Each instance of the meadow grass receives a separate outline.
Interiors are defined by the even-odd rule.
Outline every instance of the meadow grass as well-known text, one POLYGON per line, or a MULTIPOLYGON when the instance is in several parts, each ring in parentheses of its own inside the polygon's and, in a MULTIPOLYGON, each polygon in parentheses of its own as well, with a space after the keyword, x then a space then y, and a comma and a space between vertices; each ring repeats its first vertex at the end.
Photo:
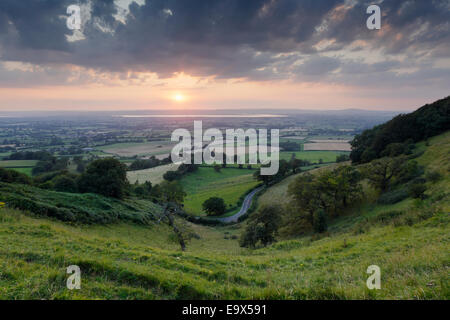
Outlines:
POLYGON ((184 208, 188 213, 196 215, 205 215, 202 208, 203 202, 211 197, 218 197, 223 198, 228 208, 233 208, 227 214, 231 214, 238 210, 238 203, 241 197, 259 184, 253 177, 254 170, 230 168, 222 168, 218 173, 211 167, 199 167, 197 171, 192 173, 187 174, 179 181, 187 194, 184 203, 184 208))
POLYGON ((377 226, 362 234, 347 233, 330 236, 314 241, 308 238, 281 241, 270 247, 254 250, 239 248, 237 241, 223 236, 229 234, 238 234, 239 226, 215 228, 200 226, 191 226, 200 238, 189 241, 187 252, 180 252, 168 227, 162 224, 147 227, 127 224, 117 224, 106 226, 69 226, 59 222, 32 218, 12 209, 0 209, 0 299, 192 299, 388 299, 449 299, 448 268, 450 264, 448 250, 448 215, 438 214, 423 222, 412 226, 377 226), (80 266, 82 273, 82 290, 68 291, 65 286, 66 267, 73 264, 80 266), (382 290, 370 291, 366 288, 367 267, 374 264, 381 267, 382 290))
MULTIPOLYGON (((0 207, 0 299, 445 299, 450 299, 450 289, 448 273, 450 266, 449 202, 448 143, 450 134, 430 139, 424 154, 415 159, 428 169, 433 168, 443 174, 438 182, 428 183, 425 200, 407 199, 393 205, 381 205, 371 202, 366 202, 354 207, 344 216, 330 222, 329 232, 318 236, 307 236, 279 241, 269 247, 252 250, 239 247, 237 239, 245 226, 245 222, 231 226, 211 227, 196 225, 177 219, 177 223, 184 226, 196 235, 188 242, 187 251, 181 252, 170 228, 162 222, 143 225, 122 222, 105 225, 71 225, 58 221, 35 217, 21 211, 0 207), (67 290, 65 285, 67 277, 66 268, 74 264, 80 266, 82 273, 81 290, 67 290), (381 290, 367 290, 367 268, 370 264, 381 267, 381 290)), ((200 168, 198 177, 187 177, 191 188, 198 187, 199 178, 203 175, 207 184, 213 184, 217 177, 208 181, 207 177, 216 173, 201 172, 210 168, 200 168)), ((222 174, 235 178, 241 177, 223 169, 222 174)), ((273 187, 281 189, 280 184, 273 187)))
POLYGON ((21 173, 23 173, 31 177, 32 176, 32 172, 33 168, 29 167, 20 168, 16 167, 12 168, 7 168, 10 169, 11 169, 21 173))
POLYGON ((106 153, 115 154, 121 156, 125 156, 129 157, 134 156, 141 156, 148 155, 146 156, 165 154, 170 153, 171 150, 175 143, 168 140, 163 140, 159 141, 155 141, 138 143, 119 143, 98 147, 96 148, 106 153))
POLYGON ((16 168, 33 167, 36 165, 38 161, 36 160, 2 160, 4 161, 0 161, 0 167, 7 168, 16 168))
POLYGON ((344 154, 348 154, 348 152, 340 151, 300 151, 294 152, 284 151, 280 153, 280 158, 289 161, 291 158, 293 153, 295 153, 297 159, 300 159, 309 161, 312 163, 319 163, 320 158, 324 162, 335 162, 338 155, 344 154))
POLYGON ((170 164, 159 166, 152 168, 142 170, 130 171, 127 172, 127 176, 129 183, 134 184, 137 180, 141 184, 145 182, 150 181, 153 185, 158 184, 164 181, 163 175, 168 171, 176 171, 179 166, 180 165, 171 163, 170 164))

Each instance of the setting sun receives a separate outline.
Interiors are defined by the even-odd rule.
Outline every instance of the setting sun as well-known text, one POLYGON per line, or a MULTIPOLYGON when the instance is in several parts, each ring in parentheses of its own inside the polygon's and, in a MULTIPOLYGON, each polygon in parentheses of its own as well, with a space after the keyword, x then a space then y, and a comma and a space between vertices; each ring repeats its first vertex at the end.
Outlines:
POLYGON ((174 95, 172 99, 176 102, 184 102, 186 100, 185 96, 179 93, 178 93, 174 95))

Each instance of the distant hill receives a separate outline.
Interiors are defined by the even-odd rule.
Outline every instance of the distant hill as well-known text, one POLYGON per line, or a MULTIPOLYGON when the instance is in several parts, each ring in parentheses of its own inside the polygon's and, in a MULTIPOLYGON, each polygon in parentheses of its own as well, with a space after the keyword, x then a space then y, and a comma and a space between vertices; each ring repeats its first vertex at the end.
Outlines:
POLYGON ((350 157, 353 163, 366 163, 383 156, 383 153, 389 145, 396 143, 414 143, 434 136, 444 132, 450 129, 450 96, 448 97, 426 105, 411 113, 398 115, 389 121, 372 129, 366 130, 361 134, 356 136, 351 143, 352 147, 352 151, 350 157))

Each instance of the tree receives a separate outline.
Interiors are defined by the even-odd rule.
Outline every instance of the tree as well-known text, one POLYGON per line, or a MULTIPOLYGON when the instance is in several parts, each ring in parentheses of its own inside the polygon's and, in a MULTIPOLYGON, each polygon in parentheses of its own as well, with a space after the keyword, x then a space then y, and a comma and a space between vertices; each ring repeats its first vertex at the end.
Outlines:
POLYGON ((53 189, 59 192, 68 192, 73 193, 77 192, 77 185, 75 179, 72 178, 66 175, 60 175, 53 179, 53 189))
POLYGON ((125 194, 125 191, 129 183, 128 182, 126 174, 126 165, 113 158, 102 159, 96 160, 89 164, 85 172, 79 177, 78 186, 81 193, 95 193, 114 198, 123 198, 125 194))
POLYGON ((180 173, 177 171, 167 171, 163 176, 164 179, 170 182, 179 179, 181 177, 180 173))
POLYGON ((426 105, 411 113, 398 115, 386 123, 365 131, 361 134, 356 136, 351 143, 352 149, 350 156, 353 163, 366 163, 384 156, 393 156, 404 152, 408 153, 410 148, 411 143, 426 139, 446 131, 450 129, 450 97, 448 97, 426 105), (406 143, 406 148, 401 147, 398 143, 406 143))
POLYGON ((343 162, 351 160, 350 159, 349 155, 345 154, 340 154, 342 155, 338 155, 336 158, 336 162, 338 163, 343 162))
POLYGON ((179 242, 182 251, 185 251, 186 247, 186 239, 185 235, 181 229, 177 226, 175 222, 174 213, 178 211, 186 195, 182 187, 179 183, 174 181, 170 182, 165 181, 160 184, 159 190, 161 197, 161 199, 165 202, 163 212, 161 219, 165 219, 170 227, 172 228, 179 242))
POLYGON ((414 183, 408 188, 408 192, 411 197, 416 199, 418 198, 423 199, 425 198, 425 194, 424 194, 427 189, 424 183, 423 183, 417 182, 419 183, 414 183))
POLYGON ((315 232, 318 233, 322 233, 328 230, 327 229, 326 215, 325 211, 321 209, 319 209, 314 213, 313 226, 315 232))
MULTIPOLYGON (((138 184, 134 189, 135 194, 140 197, 145 198, 149 198, 151 194, 152 189, 152 185, 151 182, 147 181, 143 184, 138 184)), ((137 180, 136 182, 138 182, 137 180)))
POLYGON ((165 181, 160 184, 160 190, 162 201, 168 203, 172 203, 176 205, 180 206, 184 200, 184 198, 186 195, 181 184, 175 181, 170 182, 166 181, 165 181))
POLYGON ((209 216, 218 215, 222 215, 225 213, 226 209, 226 205, 223 199, 218 197, 212 197, 208 199, 202 204, 203 209, 209 216))
POLYGON ((264 206, 250 217, 247 228, 241 236, 240 242, 240 246, 245 247, 254 247, 260 242, 264 247, 274 242, 280 224, 280 220, 281 212, 279 207, 274 205, 267 205, 269 206, 264 206))
POLYGON ((365 175, 368 179, 371 185, 375 188, 383 192, 387 190, 390 186, 394 178, 400 176, 400 175, 404 169, 404 165, 406 158, 402 156, 401 157, 391 158, 383 158, 372 161, 366 168, 365 175))

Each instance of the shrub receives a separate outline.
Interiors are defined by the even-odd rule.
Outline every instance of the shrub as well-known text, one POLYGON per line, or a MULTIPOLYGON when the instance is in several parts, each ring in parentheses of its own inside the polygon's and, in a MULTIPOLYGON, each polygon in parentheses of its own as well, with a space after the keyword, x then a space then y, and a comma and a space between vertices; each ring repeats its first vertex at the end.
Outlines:
POLYGON ((0 168, 0 180, 1 182, 12 183, 27 184, 27 185, 31 184, 31 179, 26 175, 17 171, 8 169, 0 168))
POLYGON ((343 162, 351 160, 350 159, 349 155, 345 154, 341 154, 343 155, 338 155, 336 158, 336 162, 338 163, 343 162))
POLYGON ((81 193, 95 193, 110 197, 119 198, 123 198, 125 194, 125 190, 128 184, 128 181, 126 175, 126 165, 113 158, 108 158, 104 159, 100 159, 93 162, 86 168, 86 172, 81 175, 78 182, 78 187, 81 193))
POLYGON ((63 175, 56 177, 53 181, 53 187, 55 191, 64 192, 69 192, 73 193, 77 192, 77 185, 74 179, 70 177, 65 175, 63 175))
POLYGON ((209 215, 223 215, 226 211, 226 205, 223 199, 218 197, 212 197, 208 199, 202 204, 202 206, 204 211, 209 215))
POLYGON ((407 191, 405 188, 398 188, 398 189, 384 193, 380 196, 377 202, 380 204, 394 204, 399 202, 409 197, 408 189, 407 191))
POLYGON ((239 242, 241 247, 250 247, 254 248, 259 242, 264 246, 275 242, 275 236, 278 230, 281 212, 279 206, 270 205, 268 206, 264 206, 257 212, 250 217, 249 223, 246 229, 242 235, 239 242))
POLYGON ((324 211, 325 210, 319 209, 314 213, 313 220, 313 227, 315 232, 320 233, 327 231, 327 228, 326 215, 324 211))
POLYGON ((424 183, 415 183, 411 185, 408 190, 410 196, 415 199, 419 199, 417 198, 423 199, 425 196, 426 187, 424 183))
POLYGON ((425 176, 427 181, 429 181, 433 183, 435 183, 441 179, 442 177, 442 176, 439 172, 434 170, 429 170, 431 171, 427 171, 425 176))

